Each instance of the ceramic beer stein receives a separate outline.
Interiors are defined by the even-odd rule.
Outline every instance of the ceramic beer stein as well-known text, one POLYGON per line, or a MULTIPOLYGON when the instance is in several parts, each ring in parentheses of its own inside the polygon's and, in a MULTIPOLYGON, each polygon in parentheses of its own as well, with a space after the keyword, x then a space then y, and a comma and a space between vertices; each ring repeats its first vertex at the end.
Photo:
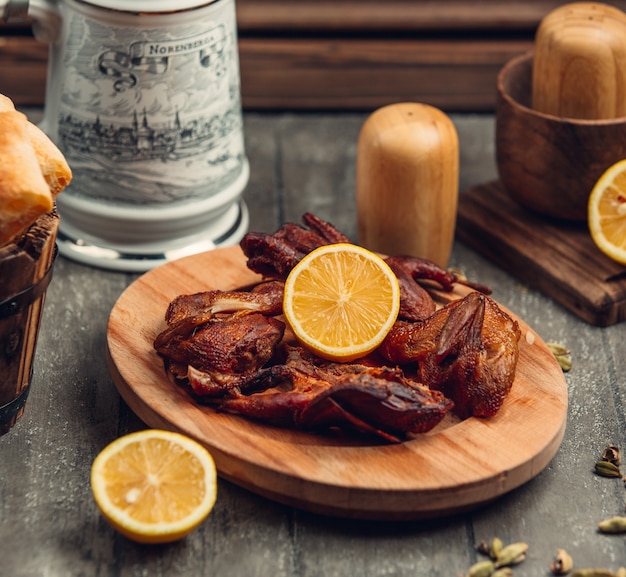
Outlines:
POLYGON ((85 263, 118 270, 144 271, 171 259, 223 245, 236 244, 248 229, 248 213, 241 196, 250 175, 244 150, 235 5, 232 0, 0 0, 6 17, 30 16, 36 38, 50 45, 44 119, 41 126, 64 153, 74 173, 72 184, 56 199, 61 219, 58 241, 61 254, 85 263))

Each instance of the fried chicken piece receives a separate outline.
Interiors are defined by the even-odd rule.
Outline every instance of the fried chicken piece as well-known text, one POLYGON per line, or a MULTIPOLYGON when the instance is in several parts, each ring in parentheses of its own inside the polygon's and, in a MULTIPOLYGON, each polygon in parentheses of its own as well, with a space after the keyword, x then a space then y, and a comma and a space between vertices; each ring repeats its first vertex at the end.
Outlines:
POLYGON ((473 291, 462 299, 450 303, 427 319, 419 322, 397 322, 379 348, 379 352, 390 362, 400 364, 417 363, 420 377, 423 383, 433 389, 441 391, 455 403, 455 412, 462 418, 470 416, 492 416, 499 410, 513 383, 519 353, 518 344, 521 333, 518 324, 489 297, 473 291))

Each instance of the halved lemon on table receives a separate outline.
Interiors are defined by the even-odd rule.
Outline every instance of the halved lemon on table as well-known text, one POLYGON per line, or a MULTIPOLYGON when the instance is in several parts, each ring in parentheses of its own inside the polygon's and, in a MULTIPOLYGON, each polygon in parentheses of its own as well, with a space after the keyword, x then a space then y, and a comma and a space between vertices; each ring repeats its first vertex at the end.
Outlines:
POLYGON ((626 264, 626 160, 622 160, 609 167, 598 180, 590 195, 588 205, 588 223, 591 235, 595 243, 602 252, 614 260, 622 264, 626 264))
POLYGON ((113 527, 128 538, 141 543, 164 543, 180 540, 203 522, 212 510, 217 496, 217 475, 213 458, 203 446, 185 435, 163 430, 149 429, 126 435, 112 442, 101 451, 92 464, 91 475, 91 486, 95 501, 102 514, 113 527))
POLYGON ((285 283, 283 306, 284 315, 295 336, 303 345, 323 358, 335 361, 351 361, 364 356, 376 349, 384 339, 396 320, 400 304, 400 292, 397 277, 380 256, 360 246, 346 243, 340 243, 320 247, 307 254, 291 271, 285 283))

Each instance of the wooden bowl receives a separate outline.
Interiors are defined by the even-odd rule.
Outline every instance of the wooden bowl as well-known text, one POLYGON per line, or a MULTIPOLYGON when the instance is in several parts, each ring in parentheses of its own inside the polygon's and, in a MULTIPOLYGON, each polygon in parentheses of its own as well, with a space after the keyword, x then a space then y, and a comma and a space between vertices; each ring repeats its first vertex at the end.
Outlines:
POLYGON ((585 221, 587 217, 587 202, 594 184, 608 167, 626 157, 626 117, 597 120, 576 119, 554 116, 531 109, 532 91, 533 53, 531 52, 510 60, 500 71, 497 82, 496 127, 496 159, 500 180, 510 196, 521 205, 542 215, 570 221, 585 221))

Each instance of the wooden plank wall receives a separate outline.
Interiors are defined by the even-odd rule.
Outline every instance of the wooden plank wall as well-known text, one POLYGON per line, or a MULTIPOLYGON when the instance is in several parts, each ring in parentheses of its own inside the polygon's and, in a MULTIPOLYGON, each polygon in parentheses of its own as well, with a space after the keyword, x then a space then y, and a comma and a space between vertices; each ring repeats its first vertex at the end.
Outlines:
MULTIPOLYGON (((449 111, 491 111, 495 102, 495 83, 498 71, 512 57, 532 48, 534 33, 542 17, 555 7, 567 2, 551 0, 502 1, 498 0, 461 1, 457 0, 237 0, 238 25, 243 106, 249 110, 291 109, 296 110, 370 110, 389 103, 406 100, 425 102, 449 111)), ((22 105, 38 105, 43 102, 46 78, 47 47, 33 39, 29 24, 0 27, 0 90, 22 105)), ((626 0, 606 2, 626 10, 626 0)))

